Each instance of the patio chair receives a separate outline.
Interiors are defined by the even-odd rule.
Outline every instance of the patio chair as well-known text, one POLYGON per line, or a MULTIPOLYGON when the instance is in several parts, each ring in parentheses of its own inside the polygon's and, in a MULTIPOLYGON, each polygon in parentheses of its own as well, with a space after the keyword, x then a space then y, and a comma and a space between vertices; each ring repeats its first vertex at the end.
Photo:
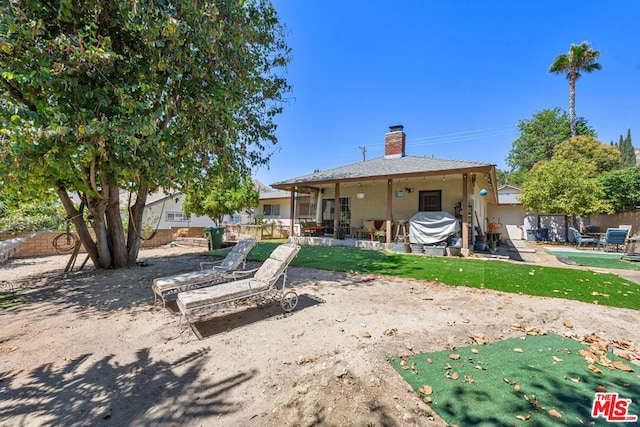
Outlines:
POLYGON ((301 247, 290 242, 279 246, 274 250, 266 261, 256 270, 253 277, 232 281, 209 287, 180 292, 177 297, 177 304, 182 316, 196 335, 201 339, 202 337, 194 326, 195 323, 211 319, 216 316, 216 312, 220 307, 251 301, 266 301, 280 299, 281 306, 285 312, 290 312, 295 308, 298 302, 298 296, 295 291, 286 289, 287 268, 301 247), (283 280, 282 287, 278 288, 276 284, 281 276, 283 280))
POLYGON ((246 265, 246 257, 256 243, 255 239, 252 238, 239 241, 222 260, 211 262, 204 262, 200 263, 201 270, 172 276, 156 278, 153 282, 152 287, 154 294, 154 305, 157 301, 159 296, 163 303, 163 309, 166 305, 166 298, 171 295, 184 291, 212 285, 236 279, 242 275, 247 275, 241 271, 237 271, 240 266, 244 269, 246 265))
POLYGON ((574 238, 576 245, 576 249, 580 249, 583 244, 593 244, 595 248, 600 246, 600 239, 594 237, 590 237, 582 236, 578 230, 573 227, 569 227, 569 230, 572 234, 574 238))
POLYGON ((620 246, 625 246, 629 232, 629 229, 619 228, 608 228, 604 237, 600 244, 604 248, 615 245, 616 249, 616 252, 618 252, 620 246))

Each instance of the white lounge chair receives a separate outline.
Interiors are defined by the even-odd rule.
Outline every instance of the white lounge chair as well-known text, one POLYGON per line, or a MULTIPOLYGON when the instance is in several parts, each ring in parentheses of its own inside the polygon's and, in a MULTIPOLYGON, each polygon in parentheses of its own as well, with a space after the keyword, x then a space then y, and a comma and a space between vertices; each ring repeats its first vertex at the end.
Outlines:
POLYGON ((211 262, 204 262, 200 263, 201 270, 177 275, 157 278, 153 280, 152 288, 154 295, 154 305, 158 297, 162 300, 164 308, 168 296, 176 294, 180 292, 216 284, 246 276, 242 271, 237 271, 241 264, 245 269, 246 261, 246 257, 251 249, 255 246, 256 240, 251 238, 239 241, 222 260, 211 262))
POLYGON ((286 274, 288 266, 300 249, 300 246, 290 243, 278 245, 269 257, 255 273, 253 277, 224 283, 218 285, 179 293, 177 297, 177 304, 182 316, 187 322, 198 338, 202 338, 197 330, 193 327, 194 323, 207 320, 215 317, 215 312, 221 307, 228 304, 235 304, 252 300, 262 301, 280 299, 281 305, 285 312, 293 311, 298 302, 298 294, 292 290, 286 291, 286 274), (278 289, 277 284, 279 277, 283 277, 282 287, 278 289))

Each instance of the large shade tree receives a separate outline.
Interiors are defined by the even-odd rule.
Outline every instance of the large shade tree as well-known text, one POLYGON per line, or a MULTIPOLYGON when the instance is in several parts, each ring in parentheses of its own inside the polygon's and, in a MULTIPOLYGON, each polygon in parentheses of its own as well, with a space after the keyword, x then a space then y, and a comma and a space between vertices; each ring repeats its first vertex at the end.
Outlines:
POLYGON ((589 73, 602 68, 600 63, 597 62, 600 55, 600 52, 591 48, 588 42, 586 41, 578 45, 572 44, 568 53, 558 55, 550 67, 548 72, 552 73, 565 75, 569 83, 569 114, 571 125, 571 136, 577 136, 576 122, 575 101, 575 91, 576 81, 585 73, 589 73))
POLYGON ((576 227, 576 216, 589 215, 599 213, 607 213, 612 211, 611 205, 604 197, 603 189, 596 177, 596 167, 594 163, 586 159, 572 160, 556 158, 550 161, 539 162, 531 171, 523 185, 523 192, 519 197, 525 209, 533 211, 555 214, 570 214, 576 227))
MULTIPOLYGON (((529 172, 537 162, 551 160, 555 147, 571 137, 571 127, 569 118, 566 112, 557 107, 552 109, 547 109, 537 112, 529 119, 520 120, 517 125, 520 135, 514 142, 506 160, 510 168, 509 182, 516 185, 521 185, 529 172)), ((577 123, 577 129, 578 135, 584 135, 596 138, 596 131, 589 126, 586 119, 579 117, 577 123)))
POLYGON ((590 161, 595 166, 597 174, 621 168, 622 164, 620 150, 616 147, 605 144, 593 138, 586 136, 575 136, 559 144, 555 147, 552 159, 574 160, 575 161, 583 159, 590 161))
POLYGON ((276 142, 274 116, 279 113, 289 87, 281 75, 290 57, 275 8, 266 0, 227 1, 160 0, 150 1, 120 0, 5 1, 0 16, 0 169, 5 192, 56 192, 96 268, 118 268, 134 265, 140 245, 139 237, 147 195, 161 188, 180 190, 205 187, 202 183, 213 175, 249 175, 253 167, 268 162, 268 146, 276 142), (121 189, 133 195, 130 206, 121 207, 121 189))

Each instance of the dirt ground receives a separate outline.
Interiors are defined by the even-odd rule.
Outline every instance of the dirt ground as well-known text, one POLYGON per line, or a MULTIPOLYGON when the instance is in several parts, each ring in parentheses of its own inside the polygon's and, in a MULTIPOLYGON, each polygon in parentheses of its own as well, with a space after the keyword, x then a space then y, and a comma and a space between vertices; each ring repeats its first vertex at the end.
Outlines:
MULTIPOLYGON (((513 324, 548 329, 564 335, 578 337, 594 333, 605 339, 640 343, 639 312, 558 299, 542 298, 449 286, 425 281, 366 276, 301 268, 289 268, 289 279, 301 297, 296 311, 285 316, 277 303, 259 307, 247 306, 221 313, 216 319, 197 325, 205 339, 199 340, 180 320, 173 302, 165 309, 153 305, 152 278, 195 270, 203 257, 201 247, 166 247, 141 251, 140 259, 148 265, 120 271, 94 271, 89 265, 81 271, 63 272, 68 256, 10 260, 0 266, 0 279, 27 303, 0 311, 2 330, 0 338, 0 425, 223 426, 438 426, 446 425, 409 387, 386 360, 386 356, 439 350, 469 345, 472 335, 483 334, 491 341, 523 335, 513 324)), ((555 263, 538 253, 528 261, 555 263)))

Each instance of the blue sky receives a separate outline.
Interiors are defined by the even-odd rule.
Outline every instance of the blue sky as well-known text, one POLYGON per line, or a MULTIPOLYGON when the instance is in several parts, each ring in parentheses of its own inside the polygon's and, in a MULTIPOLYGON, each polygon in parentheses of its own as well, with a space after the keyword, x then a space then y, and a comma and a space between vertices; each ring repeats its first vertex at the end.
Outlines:
POLYGON ((276 118, 278 143, 269 166, 258 169, 256 178, 267 184, 360 161, 365 146, 367 159, 383 156, 385 134, 390 125, 402 124, 407 135, 406 154, 493 163, 504 170, 506 158, 514 140, 518 137, 517 123, 544 109, 558 107, 568 112, 568 84, 565 77, 547 72, 556 55, 568 52, 571 44, 587 41, 601 53, 602 70, 579 78, 576 89, 576 114, 586 118, 603 142, 615 141, 631 127, 634 146, 640 147, 640 56, 640 1, 565 1, 557 0, 453 1, 273 0, 281 20, 288 28, 288 41, 293 57, 285 75, 293 88, 283 114, 276 118))

